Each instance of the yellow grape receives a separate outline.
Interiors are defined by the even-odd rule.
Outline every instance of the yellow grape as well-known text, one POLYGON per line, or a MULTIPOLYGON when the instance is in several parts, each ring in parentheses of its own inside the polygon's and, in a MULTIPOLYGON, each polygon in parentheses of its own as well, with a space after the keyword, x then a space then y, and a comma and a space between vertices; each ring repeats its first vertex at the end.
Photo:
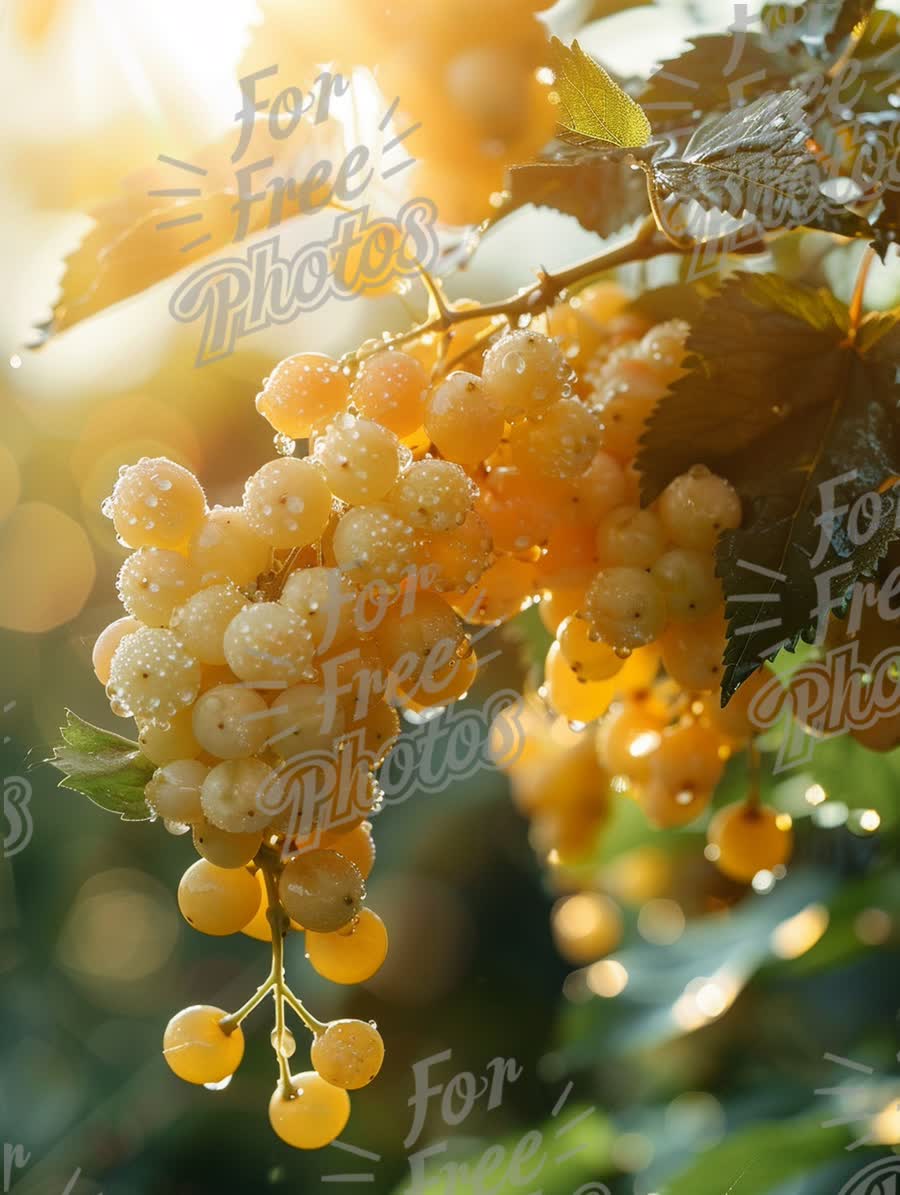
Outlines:
POLYGON ((365 895, 365 885, 361 873, 353 862, 331 849, 321 849, 302 853, 290 859, 285 866, 279 881, 279 889, 282 902, 291 917, 308 930, 326 934, 339 930, 359 915, 365 895))
POLYGON ((182 1080, 198 1085, 220 1082, 233 1074, 241 1063, 244 1051, 244 1037, 240 1027, 236 1026, 227 1034, 221 1027, 221 1022, 228 1014, 219 1007, 201 1005, 184 1009, 171 1018, 165 1030, 163 1044, 163 1056, 170 1069, 182 1080))
POLYGON ((548 703, 553 710, 573 722, 586 723, 594 721, 606 712, 617 692, 615 678, 598 682, 583 681, 564 658, 559 642, 554 642, 549 649, 545 663, 545 684, 548 703))
POLYGON ((381 425, 401 437, 409 436, 422 426, 425 408, 425 397, 428 386, 428 376, 422 364, 410 353, 386 349, 372 355, 365 360, 351 386, 350 399, 360 415, 381 425))
POLYGON ((579 679, 590 682, 605 681, 616 675, 624 666, 624 659, 606 644, 591 637, 588 625, 583 618, 571 614, 558 626, 557 637, 561 653, 571 669, 579 679))
POLYGON ((95 642, 92 654, 92 663, 95 674, 100 682, 104 687, 108 684, 112 659, 119 644, 125 636, 141 628, 142 623, 129 615, 118 619, 107 626, 100 634, 95 642))
POLYGON ((385 1053, 383 1040, 374 1024, 357 1020, 345 1019, 331 1022, 323 1031, 315 1036, 311 1049, 311 1061, 317 1073, 328 1083, 346 1090, 357 1090, 366 1086, 376 1077, 381 1068, 385 1053))
POLYGON ((793 834, 790 816, 765 806, 758 807, 746 802, 737 802, 719 810, 711 821, 708 831, 708 842, 718 850, 714 861, 719 870, 732 879, 748 884, 760 870, 771 870, 788 862, 793 848, 793 834))
POLYGON ((370 909, 363 908, 354 922, 342 929, 331 933, 306 932, 306 944, 309 961, 318 974, 331 982, 349 985, 364 983, 378 971, 387 955, 388 940, 386 928, 380 917, 370 909))
POLYGON ((350 385, 347 376, 332 358, 319 353, 302 353, 281 361, 266 380, 264 388, 256 400, 257 409, 269 422, 276 431, 294 439, 307 438, 317 424, 343 410, 349 397, 350 385))
POLYGON ((260 901, 260 891, 256 880, 246 869, 220 869, 205 859, 199 859, 189 867, 182 877, 178 890, 178 904, 183 916, 197 931, 215 936, 224 936, 239 932, 256 914, 260 901))
POLYGON ((272 1095, 269 1106, 269 1118, 273 1129, 282 1141, 295 1148, 310 1150, 323 1148, 340 1136, 346 1126, 350 1112, 350 1101, 346 1092, 325 1082, 314 1070, 291 1076, 291 1098, 285 1098, 279 1085, 272 1095))

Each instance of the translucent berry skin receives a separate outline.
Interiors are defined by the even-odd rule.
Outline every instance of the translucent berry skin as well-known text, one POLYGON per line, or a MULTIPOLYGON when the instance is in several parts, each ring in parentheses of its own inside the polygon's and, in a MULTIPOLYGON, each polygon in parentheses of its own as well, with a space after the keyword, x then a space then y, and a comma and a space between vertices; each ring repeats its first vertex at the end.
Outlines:
POLYGON ((365 881, 370 875, 375 863, 376 847, 370 823, 365 822, 346 833, 334 833, 327 835, 327 845, 355 865, 365 881))
POLYGON ((436 533, 426 540, 420 553, 423 569, 431 569, 432 577, 430 587, 439 592, 464 591, 475 585, 493 560, 493 545, 489 527, 477 511, 472 511, 461 525, 446 532, 436 533))
POLYGON ((210 511, 192 538, 189 550, 190 559, 198 571, 202 586, 230 581, 241 587, 253 585, 258 576, 269 568, 272 546, 254 532, 244 511, 238 507, 217 507, 210 511))
POLYGON ((674 479, 664 491, 659 500, 660 516, 670 538, 679 546, 709 552, 714 549, 719 536, 723 531, 739 527, 741 520, 741 501, 729 483, 703 466, 695 466, 686 473, 674 479))
POLYGON ((623 505, 610 512, 599 521, 596 534, 596 544, 599 558, 604 566, 624 566, 645 569, 651 568, 663 553, 666 541, 661 522, 654 512, 627 505, 623 505))
POLYGON ((575 490, 575 505, 578 517, 594 525, 607 513, 624 504, 626 487, 623 469, 615 457, 601 450, 596 453, 587 469, 577 480, 575 490))
POLYGON ((485 384, 494 400, 499 404, 508 419, 525 414, 532 416, 539 415, 564 396, 570 371, 562 352, 554 340, 530 329, 518 329, 500 338, 486 353, 482 373, 485 384))
POLYGON ((111 661, 107 692, 115 712, 149 720, 166 720, 193 703, 199 691, 201 680, 200 663, 187 652, 176 635, 169 629, 143 627, 121 639, 111 661))
POLYGON ((363 984, 378 971, 387 955, 388 943, 387 931, 381 918, 370 909, 364 907, 353 924, 337 932, 327 933, 307 932, 306 944, 309 961, 318 974, 331 982, 347 985, 363 984))
POLYGON ((418 545, 413 528, 384 504, 351 508, 343 515, 336 528, 333 541, 333 550, 336 563, 350 582, 360 586, 379 581, 395 583, 402 578, 414 561, 418 545))
POLYGON ((306 438, 318 424, 343 410, 348 400, 350 387, 349 381, 334 359, 322 354, 312 353, 301 353, 285 359, 276 366, 256 400, 257 409, 276 431, 294 439, 306 438))
POLYGON ((448 531, 462 524, 472 508, 477 489, 462 467, 451 461, 427 458, 413 463, 387 495, 386 502, 398 515, 415 528, 432 532, 448 531))
POLYGON ((662 736, 658 750, 650 757, 651 774, 675 792, 712 791, 720 780, 725 764, 719 749, 720 745, 719 737, 711 727, 696 721, 683 723, 665 731, 662 736))
POLYGON ((192 709, 186 707, 172 717, 162 721, 139 721, 138 741, 143 755, 157 766, 161 767, 177 760, 194 759, 201 753, 201 749, 194 736, 192 722, 192 709))
POLYGON ((642 782, 649 778, 652 758, 662 740, 662 733, 665 725, 664 718, 648 706, 648 702, 637 703, 625 702, 614 707, 598 726, 596 745, 601 764, 613 775, 622 775, 634 782, 642 782))
POLYGON ((245 485, 243 506, 249 526, 254 533, 277 549, 304 547, 317 541, 324 531, 332 512, 332 499, 328 486, 319 471, 307 460, 289 457, 270 461, 249 478, 245 485))
POLYGON ((264 698, 253 690, 243 685, 218 685, 201 695, 193 707, 193 728, 195 737, 203 750, 222 760, 242 759, 256 754, 267 740, 270 730, 269 708, 264 698))
POLYGON ((263 830, 271 822, 276 798, 277 777, 269 766, 257 758, 228 760, 213 768, 206 778, 201 790, 201 801, 205 818, 215 826, 230 833, 244 834, 263 830))
POLYGON ((708 831, 708 842, 719 850, 715 861, 717 868, 730 878, 748 884, 759 871, 772 869, 787 863, 793 851, 793 834, 790 817, 766 806, 754 807, 744 802, 737 802, 719 810, 711 821, 708 831))
POLYGON ((486 569, 474 586, 463 593, 451 597, 453 607, 466 622, 479 625, 487 625, 509 621, 530 604, 537 589, 535 570, 532 564, 508 556, 499 558, 486 569))
POLYGON ((220 1082, 235 1073, 242 1060, 244 1052, 244 1037, 239 1025, 226 1034, 219 1025, 228 1014, 223 1010, 214 1006, 198 1005, 181 1010, 169 1022, 164 1033, 163 1052, 166 1063, 175 1074, 184 1081, 199 1085, 220 1082))
POLYGON ((323 685, 303 684, 294 686, 276 694, 271 701, 269 722, 270 728, 269 747, 282 758, 292 760, 307 752, 331 752, 335 742, 344 733, 345 721, 344 709, 327 692, 323 685))
POLYGON ((95 674, 100 683, 106 686, 109 680, 111 661, 119 644, 125 636, 139 629, 142 625, 140 621, 130 616, 126 616, 116 620, 103 629, 95 642, 92 654, 92 663, 95 674))
POLYGON ((247 607, 230 622, 224 636, 224 650, 228 665, 240 679, 250 682, 280 682, 294 685, 310 672, 314 651, 312 636, 300 617, 278 602, 258 602, 247 607))
POLYGON ((340 1136, 347 1124, 350 1112, 350 1099, 346 1092, 325 1082, 314 1070, 291 1076, 292 1099, 285 1099, 279 1086, 272 1095, 269 1106, 269 1118, 273 1129, 280 1139, 294 1148, 312 1150, 323 1148, 340 1136))
POLYGON ((408 606, 403 597, 388 608, 375 631, 374 638, 380 657, 388 668, 396 673, 402 683, 417 678, 428 663, 446 665, 462 644, 464 637, 463 628, 459 618, 450 605, 441 596, 421 590, 408 606))
POLYGON ((242 929, 241 933, 257 941, 272 942, 272 927, 268 915, 268 892, 265 875, 261 868, 255 873, 255 878, 260 890, 260 904, 256 914, 242 929))
POLYGON ((684 622, 671 621, 660 640, 666 671, 685 689, 696 692, 709 692, 718 689, 721 682, 725 644, 725 623, 722 613, 718 610, 702 618, 684 622))
POLYGON ((426 403, 425 428, 441 455, 452 461, 466 465, 475 465, 491 454, 500 442, 504 427, 503 413, 487 391, 481 377, 462 371, 454 371, 430 393, 426 403))
POLYGON ((223 643, 225 631, 229 623, 248 603, 247 599, 231 581, 209 586, 192 595, 183 604, 173 611, 169 625, 177 634, 188 650, 204 664, 215 665, 224 665, 226 661, 223 643))
POLYGON ((600 445, 601 436, 599 423, 594 412, 577 398, 564 398, 554 404, 541 419, 514 424, 509 437, 513 463, 530 477, 569 480, 578 478, 588 469, 600 445))
POLYGON ((649 644, 659 637, 666 624, 666 609, 663 594, 657 583, 644 570, 628 567, 612 567, 599 572, 588 590, 585 601, 585 614, 592 631, 612 647, 628 650, 649 644))
POLYGON ((552 710, 573 722, 586 723, 594 721, 605 713, 616 695, 615 678, 598 682, 587 682, 574 672, 562 653, 559 642, 554 642, 549 648, 545 662, 545 685, 547 701, 552 710))
POLYGON ((674 828, 686 825, 695 820, 708 808, 712 795, 711 789, 684 789, 671 786, 656 778, 651 778, 638 792, 638 802, 651 825, 661 829, 674 828))
POLYGON ((199 582, 194 569, 184 555, 167 549, 143 548, 134 553, 123 562, 117 578, 117 589, 123 605, 130 615, 149 626, 160 627, 168 625, 174 609, 188 598, 198 586, 199 582))
POLYGON ((665 596, 668 610, 673 619, 688 621, 705 617, 718 609, 722 601, 721 585, 715 573, 715 560, 712 555, 685 548, 676 548, 665 551, 652 565, 651 573, 662 589, 665 596))
POLYGON ((447 664, 426 665, 418 679, 412 684, 398 686, 405 708, 415 712, 447 705, 465 696, 477 680, 479 664, 475 652, 470 649, 466 655, 455 655, 447 664))
POLYGON ((402 438, 413 434, 423 423, 428 377, 423 365, 410 354, 396 350, 386 350, 376 353, 364 361, 351 387, 351 402, 363 417, 373 420, 402 438))
POLYGON ((583 618, 569 615, 558 627, 557 636, 562 654, 572 670, 581 680, 592 682, 608 680, 622 669, 624 661, 609 645, 591 638, 588 625, 583 618))
POLYGON ((239 932, 255 915, 260 903, 260 890, 254 877, 246 870, 220 868, 201 858, 189 867, 182 877, 178 890, 178 904, 183 916, 197 931, 213 936, 224 936, 239 932))
POLYGON ((367 1022, 353 1019, 344 1019, 331 1022, 324 1031, 316 1036, 311 1047, 311 1061, 317 1073, 327 1082, 334 1086, 347 1090, 358 1090, 368 1085, 380 1071, 385 1053, 383 1040, 375 1026, 367 1022))
POLYGON ((193 841, 195 848, 200 856, 216 866, 225 869, 244 867, 254 859, 262 844, 262 836, 261 832, 237 833, 227 832, 212 824, 204 817, 193 826, 193 841))
POLYGON ((308 930, 325 934, 340 930, 359 915, 365 895, 365 885, 359 869, 350 861, 333 850, 306 851, 289 860, 280 876, 279 889, 282 903, 292 918, 308 930))
POLYGON ((310 633, 317 653, 323 652, 347 642, 356 632, 355 607, 358 593, 341 574, 339 569, 318 566, 294 571, 286 580, 279 601, 302 618, 310 633))
POLYGON ((192 824, 200 821, 203 816, 200 798, 200 790, 209 770, 206 765, 196 760, 179 760, 166 765, 155 772, 145 790, 145 796, 150 807, 164 820, 184 824, 192 824))
POLYGON ((352 505, 361 505, 378 501, 386 495, 397 479, 400 467, 400 442, 391 431, 368 419, 360 419, 349 414, 343 414, 336 417, 315 440, 314 457, 322 469, 328 486, 336 498, 352 505))
POLYGON ((182 549, 202 522, 206 509, 205 497, 199 482, 188 470, 166 458, 145 458, 122 470, 104 510, 111 514, 117 534, 123 543, 132 548, 153 547, 172 549, 182 549))

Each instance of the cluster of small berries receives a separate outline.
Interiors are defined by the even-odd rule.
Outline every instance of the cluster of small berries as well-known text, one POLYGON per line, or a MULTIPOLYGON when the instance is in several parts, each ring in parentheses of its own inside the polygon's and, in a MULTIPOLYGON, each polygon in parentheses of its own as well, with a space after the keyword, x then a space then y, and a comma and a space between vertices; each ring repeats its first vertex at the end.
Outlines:
MULTIPOLYGON (((519 803, 533 816, 538 849, 570 855, 584 850, 605 818, 610 778, 624 778, 655 824, 681 825, 705 809, 728 754, 752 734, 744 696, 722 711, 716 701, 725 625, 713 554, 718 533, 740 523, 740 502, 729 484, 699 465, 674 481, 651 509, 641 508, 634 455, 646 418, 681 369, 686 326, 676 321, 650 328, 626 310, 622 291, 603 283, 522 327, 508 328, 462 304, 451 313, 449 332, 405 337, 406 348, 368 342, 348 365, 314 352, 287 357, 265 381, 256 406, 273 428, 279 454, 248 479, 240 507, 210 507, 196 477, 168 459, 144 459, 122 470, 105 510, 130 554, 119 572, 119 593, 127 614, 100 634, 93 659, 115 713, 136 719, 141 751, 158 768, 145 793, 151 809, 174 833, 190 831, 199 856, 182 879, 178 903, 191 925, 215 935, 242 931, 281 947, 272 924, 303 933, 313 968, 338 983, 363 983, 381 966, 387 946, 385 926, 363 903, 374 852, 369 822, 381 799, 377 776, 399 734, 399 711, 420 720, 467 694, 479 669, 469 628, 507 622, 535 601, 553 634, 539 701, 513 710, 517 760, 507 759, 519 803)), ((276 1003, 296 999, 275 974, 276 1003)), ((292 1078, 283 1074, 279 1092, 292 1105, 292 1078)), ((223 1013, 224 1034, 232 1042, 239 1024, 223 1013)), ((719 865, 730 870, 724 834, 719 865)))

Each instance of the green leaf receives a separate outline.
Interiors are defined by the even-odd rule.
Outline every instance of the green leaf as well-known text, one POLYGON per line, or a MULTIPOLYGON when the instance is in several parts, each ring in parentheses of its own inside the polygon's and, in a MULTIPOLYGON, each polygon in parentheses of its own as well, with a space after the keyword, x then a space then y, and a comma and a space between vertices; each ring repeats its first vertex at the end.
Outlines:
POLYGON ((563 1086, 553 1096, 561 1105, 553 1117, 535 1127, 508 1134, 498 1141, 483 1137, 449 1137, 444 1148, 425 1163, 424 1183, 410 1185, 408 1175, 393 1191, 393 1195, 414 1195, 415 1191, 451 1192, 455 1195, 523 1195, 539 1182, 541 1195, 569 1195, 583 1189, 586 1195, 600 1195, 606 1188, 596 1183, 597 1177, 615 1170, 610 1154, 616 1136, 609 1120, 596 1108, 562 1101, 563 1086))
POLYGON ((705 302, 714 294, 717 288, 717 281, 707 278, 671 283, 641 292, 629 305, 628 310, 642 316, 653 324, 664 322, 677 318, 682 319, 692 324, 701 316, 705 302))
POLYGON ((865 320, 853 345, 848 342, 849 312, 827 292, 788 284, 772 275, 738 274, 707 302, 702 319, 694 325, 687 345, 696 365, 658 405, 643 439, 639 460, 646 501, 652 501, 672 478, 699 462, 730 479, 743 498, 743 525, 720 539, 717 568, 726 594, 729 623, 722 692, 726 701, 746 678, 782 646, 793 648, 827 602, 840 600, 860 577, 872 573, 895 535, 895 495, 885 495, 876 534, 860 547, 851 542, 843 519, 833 528, 822 560, 811 566, 826 530, 817 525, 829 483, 851 472, 835 489, 835 505, 849 505, 900 473, 900 441, 896 412, 899 398, 900 324, 891 314, 865 320))
POLYGON ((650 76, 638 98, 656 131, 677 127, 683 129, 693 127, 699 109, 708 112, 732 109, 761 95, 788 86, 798 68, 796 63, 789 55, 772 51, 757 34, 747 34, 741 39, 728 35, 701 36, 692 40, 691 48, 679 56, 662 63, 657 72, 650 76))
POLYGON ((565 139, 580 145, 596 143, 612 145, 621 148, 644 146, 649 141, 651 133, 650 123, 640 105, 623 90, 597 62, 584 52, 576 40, 570 47, 554 37, 551 42, 552 58, 551 63, 555 78, 554 93, 558 100, 558 123, 568 135, 565 139))
POLYGON ((60 731, 62 741, 56 745, 50 763, 64 774, 59 786, 82 794, 101 807, 120 816, 125 821, 149 820, 153 816, 145 801, 144 790, 156 767, 141 753, 137 743, 87 723, 71 711, 66 711, 67 723, 60 731))
POLYGON ((800 1176, 840 1155, 851 1139, 845 1127, 824 1128, 818 1118, 808 1119, 762 1123, 730 1135, 721 1143, 700 1153, 678 1176, 663 1185, 661 1195, 720 1195, 733 1189, 736 1195, 765 1195, 781 1188, 791 1177, 800 1176))
POLYGON ((588 231, 606 238, 650 211, 644 174, 628 165, 629 152, 617 149, 584 151, 566 148, 549 158, 512 168, 508 173, 506 187, 509 197, 499 215, 504 215, 525 205, 550 208, 574 218, 588 231))
POLYGON ((654 164, 656 180, 663 193, 697 201, 707 210, 724 211, 737 219, 748 212, 763 229, 814 227, 847 235, 871 235, 870 225, 861 217, 826 198, 819 186, 825 179, 821 165, 805 146, 811 131, 804 112, 805 96, 796 89, 762 97, 747 106, 711 118, 692 135, 679 159, 658 159, 654 164))
MULTIPOLYGON (((649 1050, 689 1032, 702 1029, 706 1022, 685 996, 698 976, 719 976, 728 987, 734 1000, 755 975, 774 960, 772 936, 777 926, 813 903, 828 903, 839 882, 836 875, 826 869, 794 867, 789 877, 766 896, 752 894, 730 909, 727 917, 716 914, 692 918, 678 941, 663 947, 631 936, 624 947, 611 956, 628 974, 627 988, 614 1000, 598 1000, 568 1008, 564 1014, 559 1059, 567 1073, 576 1073, 595 1063, 609 1064, 611 1059, 649 1050)), ((677 842, 677 834, 671 835, 669 843, 677 842)))

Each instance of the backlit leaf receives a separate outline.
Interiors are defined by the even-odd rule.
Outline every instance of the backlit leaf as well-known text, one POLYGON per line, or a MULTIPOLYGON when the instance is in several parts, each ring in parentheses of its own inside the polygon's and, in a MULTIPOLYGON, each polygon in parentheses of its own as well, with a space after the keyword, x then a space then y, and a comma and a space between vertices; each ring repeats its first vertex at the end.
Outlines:
POLYGON ((643 146, 649 141, 651 133, 650 123, 641 106, 624 91, 596 61, 584 52, 576 41, 569 47, 554 37, 552 41, 552 65, 555 76, 554 93, 558 99, 558 122, 562 129, 580 144, 597 142, 622 148, 643 146))

